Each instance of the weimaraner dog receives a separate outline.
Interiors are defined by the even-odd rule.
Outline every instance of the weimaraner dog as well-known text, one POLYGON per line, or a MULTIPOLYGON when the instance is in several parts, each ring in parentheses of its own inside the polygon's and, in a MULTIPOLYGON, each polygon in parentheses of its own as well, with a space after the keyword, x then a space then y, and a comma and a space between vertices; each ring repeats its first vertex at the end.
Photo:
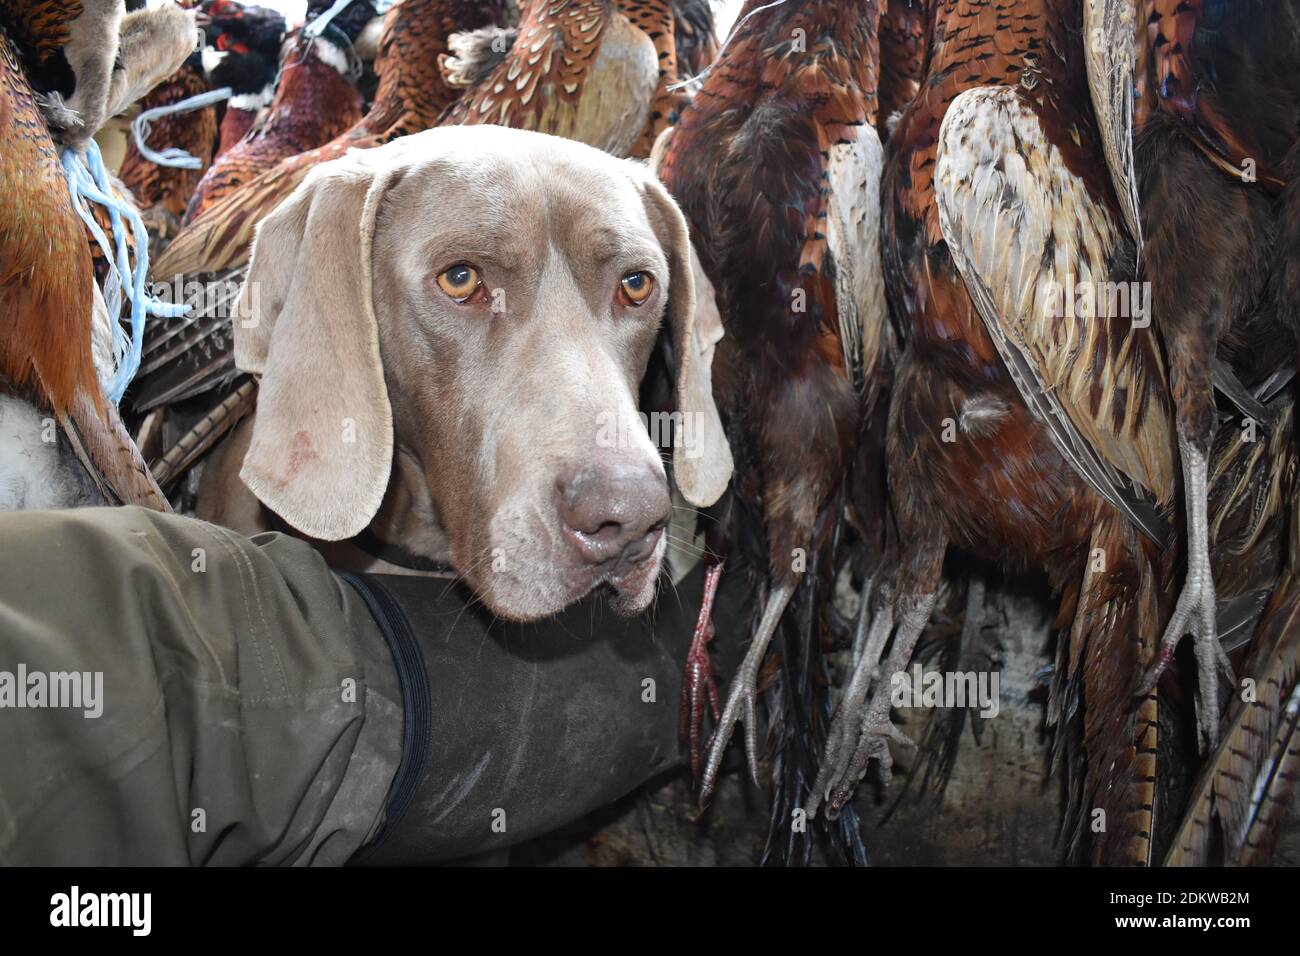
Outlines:
POLYGON ((669 322, 677 377, 673 477, 682 498, 695 507, 714 503, 729 481, 733 463, 712 397, 709 363, 722 327, 705 301, 697 329, 696 279, 684 218, 662 186, 646 168, 568 140, 497 126, 437 128, 322 165, 260 225, 234 325, 236 364, 261 378, 256 410, 216 451, 200 486, 200 516, 250 533, 269 526, 268 508, 305 537, 336 543, 364 533, 423 557, 449 563, 494 613, 513 620, 531 620, 557 612, 603 584, 613 591, 612 605, 621 613, 640 613, 652 602, 665 549, 671 500, 665 466, 636 407, 637 390, 662 323, 669 322))

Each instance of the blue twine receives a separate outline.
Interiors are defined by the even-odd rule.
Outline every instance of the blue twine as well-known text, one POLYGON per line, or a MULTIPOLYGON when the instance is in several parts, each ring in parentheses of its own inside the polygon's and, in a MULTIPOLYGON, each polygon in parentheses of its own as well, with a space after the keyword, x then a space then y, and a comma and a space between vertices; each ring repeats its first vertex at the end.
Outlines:
POLYGON ((181 148, 169 147, 160 152, 152 149, 145 142, 149 135, 152 121, 165 116, 196 110, 232 97, 233 91, 230 87, 225 87, 195 95, 177 102, 142 111, 132 123, 132 132, 137 150, 147 160, 161 166, 189 169, 199 169, 203 165, 201 160, 181 148))
POLYGON ((145 292, 145 284, 148 272, 148 233, 138 212, 113 193, 98 145, 93 139, 87 145, 84 156, 72 149, 63 150, 61 160, 73 206, 110 263, 109 275, 105 284, 105 300, 109 307, 115 370, 104 392, 115 405, 119 402, 140 366, 145 325, 148 316, 177 317, 186 315, 187 306, 166 304, 145 292), (108 209, 113 240, 112 244, 85 204, 86 199, 108 209), (120 319, 123 292, 130 302, 130 338, 128 342, 120 319), (134 266, 130 260, 123 218, 131 228, 136 248, 134 266))

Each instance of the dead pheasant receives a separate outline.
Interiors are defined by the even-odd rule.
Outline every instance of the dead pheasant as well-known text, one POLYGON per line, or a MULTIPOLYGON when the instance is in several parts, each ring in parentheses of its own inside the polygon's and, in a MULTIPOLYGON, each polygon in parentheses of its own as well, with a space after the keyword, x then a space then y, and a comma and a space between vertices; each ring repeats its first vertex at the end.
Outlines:
POLYGON ((286 21, 276 10, 255 6, 246 6, 234 0, 207 0, 202 9, 210 20, 204 31, 208 41, 204 67, 212 88, 230 87, 232 94, 221 117, 216 156, 221 155, 241 140, 273 98, 282 42, 286 32, 286 21))
MULTIPOLYGON (((342 14, 331 21, 319 37, 311 34, 311 18, 285 52, 274 97, 266 113, 239 142, 216 159, 196 187, 184 219, 190 223, 222 199, 282 160, 321 146, 350 130, 362 117, 362 100, 350 75, 353 65, 352 42, 374 15, 374 6, 366 0, 355 0, 342 14)), ((321 13, 324 8, 318 2, 314 12, 321 13)))
POLYGON ((405 0, 387 13, 375 68, 380 80, 373 104, 365 117, 351 129, 325 145, 281 161, 209 207, 203 214, 188 225, 155 263, 153 275, 162 277, 227 270, 245 263, 255 227, 259 221, 289 195, 316 164, 340 156, 349 149, 371 147, 432 126, 460 92, 446 85, 437 67, 438 57, 448 51, 448 38, 455 33, 505 21, 506 0, 405 0))
POLYGON ((466 36, 452 46, 457 54, 443 66, 451 82, 467 85, 464 95, 440 118, 439 125, 494 124, 534 130, 575 139, 624 157, 637 148, 647 157, 655 135, 666 126, 677 97, 666 88, 677 78, 672 8, 668 0, 528 0, 521 4, 521 20, 512 44, 503 57, 491 57, 491 33, 466 36))
MULTIPOLYGON (((44 21, 51 33, 39 33, 41 24, 31 19, 22 24, 24 40, 32 44, 25 59, 4 25, 0 27, 0 190, 6 197, 0 215, 0 390, 48 412, 61 428, 75 454, 107 499, 169 511, 169 506, 150 475, 111 404, 104 399, 92 352, 92 338, 107 331, 108 317, 94 282, 91 254, 84 225, 74 212, 57 151, 23 62, 39 62, 48 48, 50 61, 69 37, 68 22, 57 17, 44 21)), ((85 129, 78 125, 74 139, 85 129)))
POLYGON ((140 101, 140 111, 168 106, 227 85, 234 94, 218 124, 219 104, 159 117, 150 123, 149 144, 158 148, 177 148, 201 161, 198 168, 160 165, 144 157, 131 137, 118 175, 143 213, 152 235, 168 238, 176 234, 190 198, 219 147, 219 129, 223 135, 240 122, 249 93, 256 95, 272 80, 285 21, 278 13, 262 8, 243 6, 231 0, 216 0, 202 6, 205 23, 204 36, 213 45, 191 55, 179 69, 140 101))
POLYGON ((1220 724, 1221 671, 1231 672, 1216 638, 1216 589, 1211 563, 1207 500, 1209 459, 1216 423, 1216 386, 1248 417, 1262 417, 1240 381, 1256 373, 1250 366, 1276 358, 1271 349, 1229 362, 1224 350, 1246 325, 1261 322, 1261 304, 1271 299, 1275 325, 1268 342, 1289 341, 1292 349, 1300 333, 1300 80, 1300 3, 1295 0, 1088 0, 1088 13, 1099 25, 1087 49, 1113 178, 1134 232, 1141 237, 1144 272, 1152 285, 1153 317, 1168 354, 1186 513, 1187 563, 1183 589, 1160 642, 1160 655, 1144 686, 1152 686, 1184 635, 1193 636, 1201 745, 1214 747, 1220 724))
POLYGON ((882 215, 887 287, 906 341, 891 393, 887 448, 890 491, 903 548, 894 598, 882 602, 837 718, 813 805, 843 806, 873 759, 888 776, 892 744, 907 743, 890 721, 891 675, 905 669, 939 592, 944 555, 950 545, 1010 570, 1042 569, 1060 599, 1061 634, 1051 715, 1082 757, 1072 822, 1105 812, 1104 833, 1081 832, 1094 859, 1144 861, 1150 858, 1157 716, 1154 696, 1132 704, 1164 615, 1171 569, 1167 522, 1175 488, 1172 419, 1159 343, 1137 320, 1140 302, 1083 301, 1075 292, 1132 275, 1133 251, 1106 170, 1083 63, 1081 10, 1075 0, 937 0, 929 5, 927 76, 888 142, 882 215))
MULTIPOLYGON (((714 389, 738 463, 732 497, 714 512, 705 591, 715 591, 725 558, 731 566, 753 562, 761 580, 756 599, 762 608, 749 652, 733 681, 702 771, 702 800, 712 792, 733 727, 743 722, 746 755, 755 782, 759 775, 757 700, 769 643, 780 632, 780 682, 768 700, 777 749, 768 860, 806 861, 812 844, 792 822, 812 783, 830 715, 821 645, 822 621, 834 576, 852 465, 875 400, 888 340, 877 231, 881 145, 875 128, 878 5, 874 2, 750 3, 696 96, 662 144, 661 176, 688 217, 704 271, 713 283, 726 332, 714 361, 714 389)), ((712 692, 708 648, 712 628, 707 597, 687 664, 684 710, 693 763, 698 763, 703 712, 712 692)), ((851 861, 864 859, 855 818, 848 812, 831 833, 851 861)))

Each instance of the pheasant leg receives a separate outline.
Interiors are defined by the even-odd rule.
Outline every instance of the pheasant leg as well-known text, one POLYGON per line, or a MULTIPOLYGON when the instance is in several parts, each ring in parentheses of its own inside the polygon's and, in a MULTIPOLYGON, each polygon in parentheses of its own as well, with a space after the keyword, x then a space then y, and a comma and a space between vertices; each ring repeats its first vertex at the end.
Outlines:
POLYGON ((882 782, 887 786, 892 776, 892 755, 889 748, 890 741, 913 750, 915 745, 891 723, 890 717, 892 677, 905 669, 920 636, 928 622, 937 598, 937 590, 903 603, 899 624, 890 653, 861 720, 856 747, 843 773, 829 782, 825 790, 828 817, 834 817, 849 799, 873 758, 879 763, 882 782))
POLYGON ((1218 738, 1219 718, 1218 673, 1221 668, 1232 681, 1230 664, 1217 639, 1216 622, 1216 598, 1209 552, 1207 484, 1208 480, 1208 462, 1205 454, 1188 440, 1180 427, 1179 440, 1184 472, 1187 517, 1188 557, 1187 575, 1174 612, 1162 637, 1158 659, 1145 678, 1139 695, 1148 693, 1173 658, 1176 647, 1184 635, 1193 636, 1198 675, 1198 735, 1203 750, 1215 747, 1218 738))
MULTIPOLYGON (((874 581, 870 578, 866 578, 863 583, 859 608, 859 615, 852 644, 851 655, 852 666, 856 668, 863 655, 865 647, 870 635, 870 630, 867 625, 870 618, 871 601, 874 589, 874 581)), ((883 588, 881 593, 888 593, 883 588)))
POLYGON ((701 742, 704 714, 706 707, 711 711, 715 725, 720 719, 718 691, 709 654, 709 645, 715 634, 712 619, 713 605, 725 562, 709 558, 706 566, 702 603, 684 669, 679 716, 679 736, 688 741, 691 771, 694 779, 699 779, 702 747, 701 742))
POLYGON ((701 805, 706 804, 713 791, 721 762, 736 723, 742 719, 742 706, 746 752, 751 778, 758 786, 757 727, 755 710, 757 676, 774 632, 793 594, 793 586, 785 584, 774 589, 769 595, 751 646, 733 679, 727 700, 709 746, 708 758, 701 784, 701 805))
POLYGON ((822 799, 845 774, 853 751, 856 729, 861 726, 865 715, 867 696, 872 682, 878 675, 877 666, 893 625, 893 606, 891 597, 885 590, 880 607, 868 629, 865 625, 867 616, 867 601, 863 600, 859 621, 859 635, 866 634, 858 652, 853 672, 829 731, 826 751, 815 783, 804 809, 810 819, 815 818, 822 799))

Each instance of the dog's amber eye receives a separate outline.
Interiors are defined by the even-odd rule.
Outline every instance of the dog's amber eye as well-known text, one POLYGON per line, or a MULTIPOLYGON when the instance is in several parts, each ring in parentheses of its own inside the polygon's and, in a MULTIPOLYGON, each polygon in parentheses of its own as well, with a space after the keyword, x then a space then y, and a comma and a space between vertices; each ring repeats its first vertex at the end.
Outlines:
POLYGON ((646 272, 639 271, 625 275, 621 281, 621 291, 630 305, 641 305, 648 299, 653 288, 654 279, 646 272))
POLYGON ((464 302, 474 294, 482 283, 477 270, 465 263, 452 266, 437 277, 437 282, 441 290, 451 298, 459 302, 464 302))

